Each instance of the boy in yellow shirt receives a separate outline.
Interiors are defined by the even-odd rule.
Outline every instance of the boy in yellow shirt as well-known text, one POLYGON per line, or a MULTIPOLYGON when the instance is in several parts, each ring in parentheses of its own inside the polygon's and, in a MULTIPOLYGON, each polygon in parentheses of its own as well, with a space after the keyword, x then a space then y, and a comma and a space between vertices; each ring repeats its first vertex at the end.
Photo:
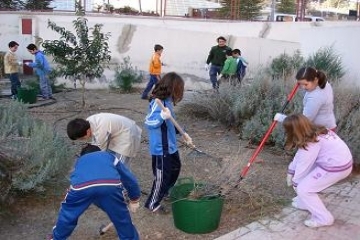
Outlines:
POLYGON ((4 68, 5 74, 9 77, 11 84, 11 91, 12 97, 11 95, 12 100, 17 98, 18 87, 20 89, 21 85, 19 78, 19 66, 23 64, 22 63, 18 61, 18 59, 15 53, 17 50, 19 45, 16 41, 12 41, 8 43, 9 51, 5 54, 4 61, 4 68))

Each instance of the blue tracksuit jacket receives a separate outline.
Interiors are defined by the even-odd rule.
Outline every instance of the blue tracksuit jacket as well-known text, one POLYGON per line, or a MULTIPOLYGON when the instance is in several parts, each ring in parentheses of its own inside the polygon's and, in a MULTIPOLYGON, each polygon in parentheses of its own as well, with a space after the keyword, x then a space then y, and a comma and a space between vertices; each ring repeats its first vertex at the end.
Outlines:
MULTIPOLYGON (((170 155, 178 151, 177 147, 175 126, 173 124, 170 120, 163 120, 160 115, 161 107, 157 105, 156 101, 153 99, 149 106, 149 112, 145 120, 145 125, 148 130, 150 149, 151 155, 164 155, 163 146, 167 144, 167 150, 170 155), (166 121, 167 128, 167 143, 164 143, 163 144, 163 139, 166 139, 162 134, 161 129, 161 125, 166 121)), ((169 98, 162 101, 164 106, 170 109, 172 116, 175 118, 172 101, 169 98)))

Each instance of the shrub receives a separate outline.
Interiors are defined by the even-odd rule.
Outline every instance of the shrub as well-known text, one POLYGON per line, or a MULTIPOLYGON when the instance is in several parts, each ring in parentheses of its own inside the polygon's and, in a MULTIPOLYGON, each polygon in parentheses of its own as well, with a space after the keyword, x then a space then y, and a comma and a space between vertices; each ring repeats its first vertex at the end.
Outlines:
POLYGON ((342 61, 340 56, 334 51, 333 47, 325 47, 320 49, 315 53, 308 58, 305 63, 306 66, 310 66, 316 68, 316 69, 324 71, 329 79, 335 81, 336 81, 342 78, 345 74, 344 69, 342 65, 342 61))
MULTIPOLYGON (((74 154, 70 147, 51 127, 40 121, 34 119, 27 113, 24 105, 16 101, 12 101, 7 105, 1 105, 0 110, 0 152, 2 160, 2 172, 6 174, 8 178, 10 178, 8 190, 21 191, 43 191, 45 183, 53 177, 57 176, 67 170, 70 163, 73 159, 74 154)), ((2 198, 6 197, 6 194, 2 194, 2 198)))
POLYGON ((132 88, 134 83, 138 83, 142 81, 143 77, 142 73, 138 71, 137 67, 133 67, 131 63, 130 58, 128 55, 127 57, 123 58, 123 62, 119 63, 121 64, 116 67, 115 79, 110 83, 110 88, 115 89, 120 89, 123 91, 127 92, 131 91, 132 88))
POLYGON ((284 53, 277 57, 273 59, 270 65, 267 70, 267 71, 273 78, 274 79, 281 79, 285 81, 290 78, 299 67, 304 63, 304 59, 301 55, 300 51, 296 51, 292 56, 286 53, 284 53))

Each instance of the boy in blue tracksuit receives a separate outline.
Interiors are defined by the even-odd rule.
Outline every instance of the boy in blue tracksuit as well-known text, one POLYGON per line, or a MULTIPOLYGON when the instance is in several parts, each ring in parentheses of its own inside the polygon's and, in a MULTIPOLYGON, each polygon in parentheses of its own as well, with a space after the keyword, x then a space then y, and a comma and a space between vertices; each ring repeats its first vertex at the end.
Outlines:
POLYGON ((40 89, 43 101, 44 100, 52 99, 52 91, 50 81, 48 76, 51 70, 49 63, 45 56, 43 52, 39 50, 35 44, 30 44, 26 47, 31 54, 35 55, 35 61, 31 63, 30 62, 26 62, 25 64, 30 67, 35 69, 37 75, 38 75, 39 79, 40 89))
MULTIPOLYGON (((162 199, 167 195, 169 190, 175 183, 179 175, 181 167, 180 159, 177 147, 176 132, 174 125, 170 119, 174 115, 173 106, 182 100, 184 88, 184 81, 179 75, 173 72, 171 72, 164 75, 153 90, 152 95, 154 98, 150 103, 148 115, 146 116, 145 123, 149 136, 149 146, 152 157, 152 167, 154 178, 152 189, 144 206, 153 212, 163 214, 168 212, 161 204, 162 199), (164 110, 156 103, 156 99, 160 99, 165 108, 164 110)), ((183 136, 185 142, 191 142, 191 138, 185 133, 183 136)))
POLYGON ((92 145, 88 145, 82 151, 81 156, 77 161, 70 178, 71 186, 65 198, 62 202, 57 222, 53 229, 52 240, 66 240, 75 228, 79 217, 91 204, 94 204, 105 212, 106 212, 115 227, 120 240, 138 240, 139 236, 137 231, 131 220, 130 211, 135 212, 139 206, 140 192, 140 187, 135 177, 122 162, 113 155, 105 151, 100 151, 99 147, 92 145), (130 202, 127 204, 122 193, 126 188, 130 202))

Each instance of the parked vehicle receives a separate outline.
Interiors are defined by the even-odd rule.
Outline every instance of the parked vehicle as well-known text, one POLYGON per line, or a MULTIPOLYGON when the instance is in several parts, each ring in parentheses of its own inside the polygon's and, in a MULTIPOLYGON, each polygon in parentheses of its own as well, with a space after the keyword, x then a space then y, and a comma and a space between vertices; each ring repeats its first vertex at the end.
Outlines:
MULTIPOLYGON (((274 16, 274 21, 279 22, 295 22, 299 21, 299 20, 295 14, 289 14, 279 13, 275 13, 274 16)), ((313 16, 305 16, 303 20, 303 21, 316 22, 321 21, 325 21, 325 19, 321 17, 313 16)))

